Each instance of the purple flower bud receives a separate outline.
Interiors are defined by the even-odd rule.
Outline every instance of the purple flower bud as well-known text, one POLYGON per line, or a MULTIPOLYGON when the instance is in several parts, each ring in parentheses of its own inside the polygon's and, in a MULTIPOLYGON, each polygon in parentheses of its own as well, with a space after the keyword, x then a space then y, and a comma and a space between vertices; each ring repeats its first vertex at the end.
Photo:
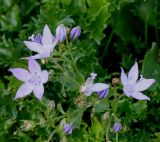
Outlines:
POLYGON ((66 36, 66 29, 64 25, 62 24, 60 24, 56 29, 56 40, 57 38, 59 42, 63 42, 65 40, 66 36))
POLYGON ((76 26, 78 27, 74 27, 71 31, 70 34, 70 38, 74 40, 78 38, 80 36, 81 32, 81 30, 79 26, 76 26))
POLYGON ((106 89, 98 92, 97 92, 99 99, 103 99, 106 98, 109 92, 109 88, 106 89))
POLYGON ((71 124, 65 124, 64 127, 64 132, 67 134, 72 134, 73 129, 73 125, 71 124))
POLYGON ((121 131, 122 127, 121 123, 115 123, 113 127, 113 131, 116 133, 120 131, 121 131))

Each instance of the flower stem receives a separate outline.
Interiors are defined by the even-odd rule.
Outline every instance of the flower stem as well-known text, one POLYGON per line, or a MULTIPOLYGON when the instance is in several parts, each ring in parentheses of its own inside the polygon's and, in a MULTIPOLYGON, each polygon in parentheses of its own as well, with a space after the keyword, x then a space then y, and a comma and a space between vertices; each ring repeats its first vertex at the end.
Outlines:
MULTIPOLYGON (((111 116, 110 115, 107 125, 106 132, 106 136, 105 136, 107 141, 108 139, 109 141, 109 135, 108 137, 109 133, 109 132, 111 125, 113 119, 117 110, 117 106, 119 105, 117 105, 120 98, 121 97, 118 97, 117 89, 115 85, 114 90, 114 101, 112 107, 112 112, 113 112, 111 116)), ((116 140, 116 142, 117 142, 117 141, 116 140)))
POLYGON ((54 129, 51 134, 50 134, 48 139, 47 142, 50 142, 55 132, 55 129, 54 129))
POLYGON ((103 60, 106 54, 111 41, 113 36, 114 32, 112 31, 106 44, 102 57, 103 60))
POLYGON ((66 38, 66 43, 69 53, 69 54, 71 58, 71 63, 76 72, 78 72, 78 70, 74 59, 70 51, 71 50, 69 44, 67 36, 66 38))
POLYGON ((148 39, 148 24, 146 19, 145 21, 145 26, 144 24, 145 28, 145 43, 147 47, 148 39))
POLYGON ((118 131, 116 134, 116 142, 118 142, 118 131))

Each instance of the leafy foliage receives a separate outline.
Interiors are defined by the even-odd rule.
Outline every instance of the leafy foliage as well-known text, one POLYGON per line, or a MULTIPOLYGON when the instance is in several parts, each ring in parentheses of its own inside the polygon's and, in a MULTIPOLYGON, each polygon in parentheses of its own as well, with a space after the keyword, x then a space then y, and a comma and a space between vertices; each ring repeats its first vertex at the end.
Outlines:
POLYGON ((158 0, 61 0, 43 0, 39 1, 33 0, 22 1, 18 0, 0 0, 0 66, 1 70, 0 81, 0 137, 2 142, 6 142, 10 141, 17 142, 67 142, 82 142, 91 142, 116 141, 116 135, 113 131, 112 127, 115 122, 120 122, 123 127, 121 132, 119 132, 119 142, 138 141, 146 142, 150 141, 156 142, 160 141, 159 110, 160 92, 160 85, 159 42, 159 32, 160 27, 159 16, 160 4, 158 0), (79 39, 75 41, 69 39, 55 48, 51 57, 47 59, 43 59, 39 61, 44 69, 50 70, 49 82, 45 86, 45 92, 41 103, 31 93, 28 97, 17 100, 13 99, 17 90, 22 83, 14 78, 8 70, 13 67, 19 67, 26 68, 27 64, 26 60, 19 60, 20 58, 28 56, 32 54, 24 45, 22 41, 25 40, 34 33, 41 33, 45 24, 48 24, 53 34, 55 34, 55 30, 58 25, 63 23, 68 29, 68 38, 71 27, 78 26, 82 27, 82 33, 79 39), (152 78, 157 81, 149 90, 144 93, 151 98, 151 102, 140 101, 124 96, 122 87, 119 82, 115 85, 112 79, 115 78, 119 79, 120 66, 129 69, 136 60, 139 64, 142 75, 146 78, 152 78), (110 88, 109 95, 104 99, 98 99, 96 92, 88 97, 81 93, 80 89, 91 72, 96 72, 98 76, 95 82, 109 82, 110 88), (73 123, 74 128, 72 135, 66 135, 63 130, 64 123, 73 123))

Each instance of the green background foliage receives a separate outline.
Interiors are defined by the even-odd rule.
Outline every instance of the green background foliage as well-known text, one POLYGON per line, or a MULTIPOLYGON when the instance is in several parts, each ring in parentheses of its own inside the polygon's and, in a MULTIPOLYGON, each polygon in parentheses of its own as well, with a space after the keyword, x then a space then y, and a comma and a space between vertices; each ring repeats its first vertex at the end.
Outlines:
POLYGON ((18 0, 0 0, 0 68, 1 72, 0 77, 0 142, 18 142, 67 142, 105 142, 105 140, 116 141, 116 135, 111 128, 115 122, 122 122, 123 130, 119 134, 119 142, 160 142, 160 126, 159 122, 160 116, 160 107, 159 103, 160 99, 160 52, 159 48, 160 44, 160 2, 157 0, 39 0, 41 1, 31 0, 24 1, 18 0), (15 93, 22 83, 12 76, 8 70, 12 67, 18 67, 27 68, 27 61, 18 59, 29 56, 33 53, 27 49, 22 42, 34 33, 41 33, 45 24, 48 24, 54 35, 56 27, 62 23, 69 29, 78 25, 83 29, 79 39, 73 42, 69 40, 69 48, 64 44, 57 46, 53 53, 52 57, 45 61, 40 61, 42 68, 50 71, 49 81, 45 86, 45 92, 41 103, 32 94, 22 99, 14 100, 15 93), (124 96, 120 83, 115 87, 112 83, 112 79, 120 76, 120 67, 123 67, 127 72, 136 60, 139 65, 140 73, 146 78, 153 78, 157 81, 149 90, 144 92, 152 101, 140 101, 124 96), (85 81, 92 71, 98 74, 96 82, 108 82, 111 88, 108 97, 103 100, 99 100, 96 94, 86 97, 80 93, 80 87, 85 81), (74 124, 75 128, 72 135, 65 135, 63 131, 63 126, 66 122, 74 124), (118 90, 118 96, 115 96, 114 89, 118 90), (55 108, 50 107, 55 104, 55 108), (109 136, 105 135, 110 132, 109 136))

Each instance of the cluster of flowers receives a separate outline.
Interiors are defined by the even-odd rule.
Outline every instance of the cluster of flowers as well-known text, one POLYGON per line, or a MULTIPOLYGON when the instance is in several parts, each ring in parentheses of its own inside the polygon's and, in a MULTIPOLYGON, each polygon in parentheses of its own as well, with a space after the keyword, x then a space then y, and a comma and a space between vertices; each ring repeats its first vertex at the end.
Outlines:
MULTIPOLYGON (((54 37, 50 30, 47 24, 44 28, 43 31, 43 35, 38 34, 36 35, 33 34, 30 38, 29 36, 29 41, 24 41, 24 43, 27 47, 29 49, 37 53, 36 55, 28 57, 21 59, 27 59, 28 61, 28 67, 29 71, 25 69, 19 68, 11 68, 10 70, 15 77, 20 80, 24 82, 24 84, 20 86, 20 87, 17 92, 15 98, 16 99, 24 97, 28 95, 33 91, 33 93, 38 100, 41 100, 44 93, 44 88, 43 84, 44 84, 48 81, 49 73, 47 70, 41 70, 41 68, 36 59, 42 59, 50 57, 50 56, 54 49, 57 44, 62 42, 65 40, 67 32, 65 26, 62 24, 56 28, 56 34, 54 37)), ((121 72, 121 80, 123 87, 124 94, 129 97, 132 97, 139 100, 149 100, 151 99, 139 91, 145 90, 151 86, 155 81, 154 79, 146 79, 142 77, 138 80, 138 65, 136 61, 135 63, 130 70, 127 77, 122 67, 121 72)), ((82 93, 86 95, 86 96, 90 96, 93 92, 97 93, 99 98, 101 99, 106 98, 109 92, 109 85, 104 83, 94 83, 94 81, 97 75, 96 73, 91 73, 91 76, 87 78, 85 84, 81 86, 80 91, 82 93)), ((76 40, 80 35, 81 34, 81 30, 79 26, 77 26, 72 29, 69 36, 72 40, 76 40)), ((74 128, 72 124, 65 124, 64 127, 64 132, 67 134, 71 134, 73 129, 74 128)), ((114 130, 115 132, 119 131, 123 127, 118 123, 117 122, 114 126, 114 130)))
MULTIPOLYGON (((38 63, 35 59, 42 59, 50 57, 50 56, 54 49, 58 42, 59 43, 60 43, 64 41, 66 37, 66 29, 64 25, 62 24, 56 28, 56 36, 54 37, 51 32, 47 24, 44 28, 43 31, 43 35, 38 34, 36 35, 33 34, 29 39, 31 41, 24 41, 24 44, 32 51, 37 52, 37 54, 33 56, 27 57, 21 59, 28 59, 28 67, 29 71, 21 68, 11 68, 10 70, 15 77, 20 80, 24 82, 24 83, 18 90, 16 94, 15 99, 16 99, 27 96, 28 95, 33 91, 34 94, 37 99, 41 100, 44 93, 44 88, 43 84, 47 82, 48 80, 49 73, 47 70, 43 70, 42 72, 40 65, 38 63)), ((77 26, 72 29, 70 33, 70 38, 73 40, 75 40, 80 36, 81 30, 79 26, 77 26)))
MULTIPOLYGON (((151 99, 139 91, 143 91, 150 87, 155 81, 154 79, 146 79, 141 75, 140 79, 138 81, 138 65, 136 61, 135 63, 130 70, 128 74, 128 78, 124 71, 122 67, 121 70, 121 82, 123 86, 123 90, 125 95, 129 97, 132 97, 139 100, 149 100, 151 99)), ((104 98, 108 95, 109 89, 109 85, 102 83, 97 83, 93 84, 93 82, 97 74, 93 73, 91 73, 91 77, 89 77, 86 81, 85 85, 81 87, 81 92, 83 92, 86 96, 90 96, 92 93, 93 92, 97 92, 98 95, 100 99, 104 98)))

